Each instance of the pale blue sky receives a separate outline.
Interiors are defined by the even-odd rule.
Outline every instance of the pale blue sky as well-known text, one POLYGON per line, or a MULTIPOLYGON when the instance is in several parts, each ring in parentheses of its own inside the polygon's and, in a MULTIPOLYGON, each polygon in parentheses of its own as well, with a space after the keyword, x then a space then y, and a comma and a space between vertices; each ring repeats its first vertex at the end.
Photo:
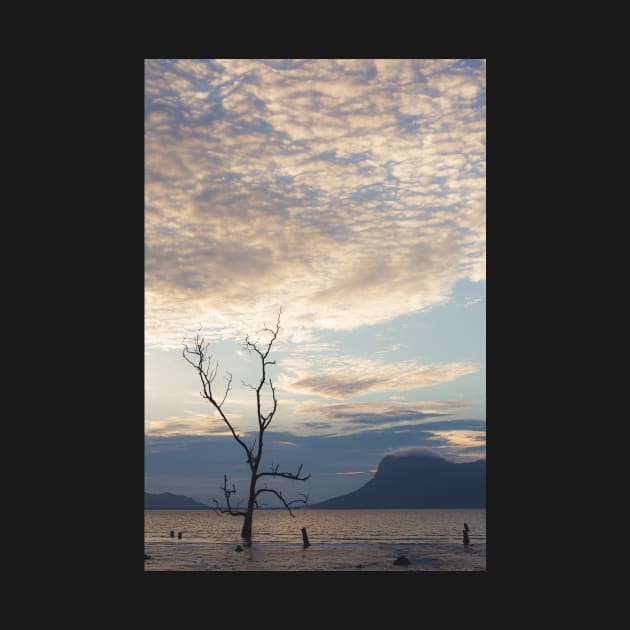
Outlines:
POLYGON ((285 494, 308 492, 314 502, 357 488, 369 479, 382 456, 395 449, 428 446, 454 460, 485 458, 485 60, 344 60, 146 60, 145 65, 145 279, 145 375, 146 491, 173 491, 209 503, 226 472, 237 481, 246 473, 241 452, 199 392, 198 377, 181 356, 181 341, 201 327, 223 371, 232 371, 235 383, 224 408, 242 434, 256 427, 252 392, 239 382, 257 380, 256 363, 239 348, 242 337, 274 322, 280 305, 283 311, 271 375, 278 388, 279 408, 268 431, 268 460, 287 468, 302 461, 312 476, 306 484, 286 482, 285 494))

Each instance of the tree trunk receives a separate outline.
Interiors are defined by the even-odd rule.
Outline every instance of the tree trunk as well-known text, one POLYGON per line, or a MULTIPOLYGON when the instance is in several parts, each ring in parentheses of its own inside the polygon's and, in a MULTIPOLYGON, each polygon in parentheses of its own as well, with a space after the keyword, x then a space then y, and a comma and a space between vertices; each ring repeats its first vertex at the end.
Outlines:
POLYGON ((241 537, 247 541, 245 542, 251 543, 252 533, 253 508, 248 510, 244 518, 244 521, 241 533, 241 537))
POLYGON ((260 457, 260 452, 258 458, 253 467, 251 474, 249 494, 247 510, 244 521, 241 533, 241 537, 249 544, 251 544, 253 515, 256 497, 256 478, 260 457))

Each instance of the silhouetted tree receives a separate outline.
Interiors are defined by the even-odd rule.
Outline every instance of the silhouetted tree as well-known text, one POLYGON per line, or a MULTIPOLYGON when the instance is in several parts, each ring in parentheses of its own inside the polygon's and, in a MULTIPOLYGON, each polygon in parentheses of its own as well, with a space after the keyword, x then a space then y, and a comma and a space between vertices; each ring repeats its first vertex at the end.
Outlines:
POLYGON ((266 345, 260 346, 260 340, 253 341, 247 336, 244 342, 244 348, 257 354, 260 360, 261 376, 256 387, 242 382, 256 393, 256 412, 258 423, 258 436, 250 446, 244 442, 222 409, 231 388, 232 375, 227 371, 225 392, 220 403, 211 389, 218 370, 218 362, 212 367, 212 356, 208 354, 208 346, 197 332, 193 349, 184 343, 183 356, 197 371, 203 387, 201 394, 215 408, 237 442, 243 449, 251 472, 247 508, 239 509, 232 506, 231 497, 237 492, 234 483, 229 488, 226 474, 222 488, 227 506, 221 507, 215 498, 214 502, 218 513, 245 517, 240 537, 251 543, 252 533, 253 511, 259 507, 258 497, 262 494, 267 493, 275 495, 294 518, 291 506, 297 503, 307 504, 308 495, 300 494, 304 498, 287 501, 279 490, 266 487, 257 488, 258 481, 264 477, 283 478, 301 481, 307 481, 311 475, 302 476, 302 463, 295 473, 280 471, 278 465, 272 465, 270 471, 258 472, 263 453, 263 439, 265 431, 269 426, 277 409, 276 389, 267 374, 266 367, 277 363, 267 359, 279 332, 281 311, 279 312, 275 330, 266 327, 256 333, 270 335, 270 339, 266 345), (273 407, 267 414, 263 413, 261 396, 266 384, 271 392, 273 407))

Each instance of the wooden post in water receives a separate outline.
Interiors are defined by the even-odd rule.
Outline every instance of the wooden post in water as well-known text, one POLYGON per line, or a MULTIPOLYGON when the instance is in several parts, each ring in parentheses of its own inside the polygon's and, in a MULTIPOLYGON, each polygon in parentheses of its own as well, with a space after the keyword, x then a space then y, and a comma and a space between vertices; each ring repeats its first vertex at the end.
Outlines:
POLYGON ((301 530, 303 539, 303 545, 305 548, 309 546, 310 546, 310 541, 309 543, 307 532, 305 527, 304 526, 301 530))

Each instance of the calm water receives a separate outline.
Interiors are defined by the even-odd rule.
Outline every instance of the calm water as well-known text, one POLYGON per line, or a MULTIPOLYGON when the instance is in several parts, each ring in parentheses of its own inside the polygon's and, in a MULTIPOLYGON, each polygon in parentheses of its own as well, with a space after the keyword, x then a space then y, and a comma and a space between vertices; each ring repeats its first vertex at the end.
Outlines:
MULTIPOLYGON (((470 541, 474 544, 486 542, 485 527, 485 510, 443 510, 296 510, 294 519, 285 510, 264 510, 255 512, 253 540, 258 544, 302 543, 301 528, 306 527, 311 544, 362 543, 417 543, 426 542, 461 543, 464 521, 470 526, 470 541)), ((244 519, 227 515, 221 516, 212 511, 198 510, 177 511, 173 510, 145 510, 145 542, 159 542, 169 538, 169 531, 183 532, 183 541, 203 543, 241 543, 240 530, 244 519)))
POLYGON ((145 551, 152 559, 145 562, 145 570, 437 570, 485 570, 486 526, 485 509, 442 510, 297 510, 293 519, 285 510, 261 510, 254 514, 253 548, 240 553, 234 551, 235 547, 243 542, 240 537, 242 518, 218 515, 212 511, 145 510, 145 551), (461 540, 464 521, 469 525, 472 548, 464 548, 461 540), (413 562, 409 567, 392 567, 392 561, 401 553, 413 562), (303 549, 301 527, 306 527, 311 545, 308 549, 303 549), (171 530, 183 533, 183 540, 168 537, 171 530))

